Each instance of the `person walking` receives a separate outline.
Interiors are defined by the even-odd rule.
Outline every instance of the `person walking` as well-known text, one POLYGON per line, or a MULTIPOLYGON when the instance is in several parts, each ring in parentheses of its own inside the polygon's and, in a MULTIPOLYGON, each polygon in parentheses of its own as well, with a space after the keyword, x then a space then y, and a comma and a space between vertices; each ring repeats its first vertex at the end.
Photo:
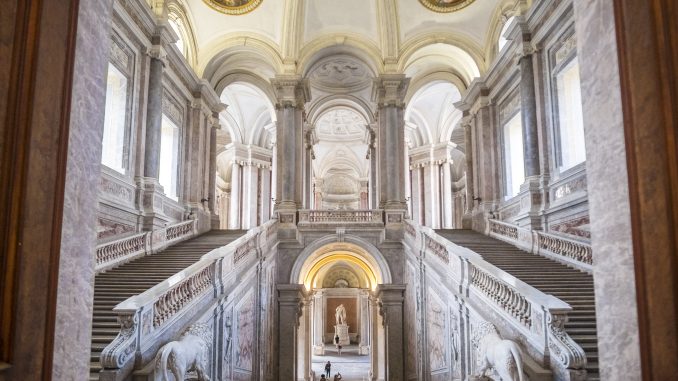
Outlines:
MULTIPOLYGON (((328 378, 330 377, 331 371, 331 365, 330 361, 327 361, 326 365, 325 363, 325 373, 328 378)), ((324 378, 324 375, 323 376, 324 378)))
POLYGON ((341 353, 342 347, 339 343, 337 346, 338 356, 341 356, 341 353))

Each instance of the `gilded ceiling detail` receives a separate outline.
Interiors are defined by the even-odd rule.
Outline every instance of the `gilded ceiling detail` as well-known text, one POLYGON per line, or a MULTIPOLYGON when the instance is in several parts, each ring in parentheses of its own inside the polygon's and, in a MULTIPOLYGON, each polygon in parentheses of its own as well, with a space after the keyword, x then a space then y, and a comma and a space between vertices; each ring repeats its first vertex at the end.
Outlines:
POLYGON ((204 2, 214 9, 220 12, 231 15, 239 15, 246 14, 252 11, 257 7, 258 7, 263 0, 204 0, 204 2))
POLYGON ((461 9, 469 5, 476 0, 419 0, 425 7, 435 12, 443 13, 447 13, 456 11, 461 9))

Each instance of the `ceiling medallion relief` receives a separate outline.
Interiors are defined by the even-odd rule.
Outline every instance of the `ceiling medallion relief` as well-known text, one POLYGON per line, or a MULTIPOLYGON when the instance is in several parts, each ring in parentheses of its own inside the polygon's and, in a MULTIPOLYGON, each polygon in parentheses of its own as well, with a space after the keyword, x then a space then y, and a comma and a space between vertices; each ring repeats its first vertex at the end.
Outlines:
POLYGON ((442 13, 448 13, 460 10, 460 9, 464 8, 474 2, 476 0, 419 0, 422 5, 431 10, 435 12, 442 13))
POLYGON ((371 83, 370 73, 364 65, 358 61, 345 57, 333 58, 322 60, 313 68, 310 77, 313 85, 321 90, 330 91, 336 91, 340 90, 349 91, 354 91, 365 87, 371 83))
POLYGON ((202 0, 212 8, 222 13, 233 15, 241 15, 246 14, 252 11, 260 5, 263 0, 202 0))

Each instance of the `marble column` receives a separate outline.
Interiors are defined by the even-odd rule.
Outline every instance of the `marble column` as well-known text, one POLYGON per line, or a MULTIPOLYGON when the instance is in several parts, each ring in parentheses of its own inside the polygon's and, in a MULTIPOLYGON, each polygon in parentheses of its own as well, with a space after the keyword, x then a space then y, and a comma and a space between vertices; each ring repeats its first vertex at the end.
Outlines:
POLYGON ((159 174, 162 120, 163 114, 163 75, 165 63, 164 61, 165 57, 164 49, 156 44, 149 53, 150 60, 148 76, 148 90, 146 116, 145 141, 144 177, 158 179, 159 174))
POLYGON ((370 163, 369 186, 369 200, 371 209, 379 209, 378 193, 378 164, 376 144, 376 133, 374 129, 370 126, 368 126, 370 137, 370 145, 368 149, 370 163))
POLYGON ((405 195, 405 163, 404 152, 405 148, 404 135, 405 122, 404 117, 404 98, 410 80, 402 74, 385 74, 376 79, 374 83, 372 100, 377 103, 378 111, 378 128, 379 168, 380 206, 385 209, 400 210, 406 210, 405 195))
POLYGON ((359 294, 358 305, 359 305, 360 331, 359 354, 362 355, 368 355, 370 352, 371 339, 370 322, 370 309, 369 302, 370 294, 369 290, 360 290, 359 294))
POLYGON ((240 208, 241 200, 241 166, 237 163, 232 163, 231 184, 229 215, 229 229, 241 229, 241 212, 240 208))
POLYGON ((305 135, 305 145, 304 168, 303 197, 303 209, 312 209, 312 197, 314 196, 312 192, 313 188, 313 172, 312 161, 315 157, 313 149, 313 141, 312 130, 308 130, 305 135))
POLYGON ((271 201, 271 167, 264 167, 260 169, 261 173, 261 195, 260 216, 260 220, 262 224, 266 222, 271 219, 270 201, 271 201))
POLYGON ((405 379, 404 374, 404 333, 403 316, 404 312, 403 305, 404 299, 405 285, 388 284, 382 284, 377 287, 376 293, 379 300, 379 308, 383 321, 385 336, 385 356, 386 372, 385 379, 392 381, 401 381, 405 379))
POLYGON ((324 334, 325 329, 324 325, 325 321, 324 294, 323 290, 316 290, 313 295, 313 355, 325 355, 324 334))
POLYGON ((422 201, 421 183, 422 181, 421 171, 422 171, 420 167, 415 165, 411 170, 411 204, 412 208, 411 215, 412 220, 419 224, 423 224, 422 201))
POLYGON ((166 63, 166 53, 162 45, 158 44, 151 47, 147 54, 149 58, 148 77, 148 87, 146 109, 145 142, 143 150, 143 176, 137 178, 137 184, 140 190, 138 194, 138 201, 143 211, 142 220, 142 229, 151 230, 163 227, 169 222, 162 209, 162 201, 163 189, 159 182, 161 135, 163 112, 163 85, 164 67, 166 63))
POLYGON ((219 219, 216 213, 216 171, 217 173, 216 164, 216 156, 217 144, 216 139, 217 131, 220 127, 218 113, 214 113, 212 116, 212 120, 209 137, 209 162, 207 174, 208 178, 208 207, 211 218, 211 228, 217 228, 219 224, 219 219))
POLYGON ((369 311, 372 323, 370 327, 371 331, 372 344, 370 360, 370 380, 384 380, 384 372, 381 368, 384 364, 378 360, 383 356, 383 335, 378 334, 383 330, 383 319, 379 313, 378 300, 376 296, 372 295, 369 298, 369 311))
POLYGON ((462 223, 462 227, 466 229, 471 228, 471 217, 475 202, 474 200, 475 196, 474 191, 475 188, 474 183, 474 176, 473 163, 474 149, 472 135, 472 127, 469 121, 467 121, 462 124, 462 128, 464 128, 465 140, 464 149, 465 147, 466 172, 465 176, 466 206, 462 223))
POLYGON ((249 229, 257 226, 258 209, 259 187, 258 181, 259 179, 259 167, 254 163, 251 162, 242 167, 243 175, 242 194, 242 229, 249 229))
POLYGON ((303 312, 304 286, 299 284, 277 284, 278 300, 278 341, 277 345, 278 361, 278 380, 283 381, 297 380, 297 351, 300 320, 303 312))
POLYGON ((425 226, 435 229, 440 228, 440 209, 441 205, 440 194, 440 176, 439 165, 435 162, 429 162, 423 167, 424 197, 424 214, 425 226))
POLYGON ((302 188, 303 174, 301 169, 303 146, 303 117, 304 105, 309 99, 309 89, 307 81, 296 75, 281 75, 271 80, 277 97, 276 111, 277 115, 276 141, 277 147, 277 158, 276 165, 279 178, 284 180, 277 183, 276 211, 292 211, 302 206, 302 188))
POLYGON ((533 68, 533 55, 530 48, 526 48, 525 54, 520 57, 519 61, 521 77, 520 86, 521 108, 521 113, 523 133, 523 146, 525 170, 525 177, 527 178, 540 175, 539 147, 537 117, 534 71, 533 68))
POLYGON ((443 219, 441 228, 450 229, 454 227, 454 212, 457 210, 453 201, 452 188, 451 159, 448 157, 442 165, 442 195, 443 207, 442 211, 443 219))
POLYGON ((368 185, 368 181, 360 181, 361 186, 360 191, 360 209, 369 209, 368 191, 369 191, 368 185))

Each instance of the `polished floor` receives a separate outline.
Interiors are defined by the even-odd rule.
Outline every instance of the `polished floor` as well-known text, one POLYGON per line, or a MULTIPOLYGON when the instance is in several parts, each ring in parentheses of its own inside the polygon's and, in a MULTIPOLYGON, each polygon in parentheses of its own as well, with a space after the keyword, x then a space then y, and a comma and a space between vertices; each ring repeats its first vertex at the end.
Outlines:
POLYGON ((312 356, 312 369, 315 373, 315 377, 314 381, 320 380, 321 375, 324 374, 324 367, 327 361, 330 361, 332 365, 331 370, 331 375, 328 381, 332 381, 336 373, 341 373, 342 377, 341 381, 363 381, 367 379, 370 367, 370 355, 358 355, 358 347, 355 345, 351 345, 342 349, 342 355, 338 356, 336 349, 328 345, 325 356, 312 356))

